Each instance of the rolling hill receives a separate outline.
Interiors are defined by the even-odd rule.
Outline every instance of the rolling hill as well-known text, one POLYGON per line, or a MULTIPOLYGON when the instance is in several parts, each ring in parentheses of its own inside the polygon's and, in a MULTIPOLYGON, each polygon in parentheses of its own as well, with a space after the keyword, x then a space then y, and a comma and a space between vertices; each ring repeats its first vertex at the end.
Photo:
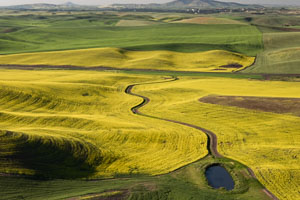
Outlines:
POLYGON ((259 5, 232 3, 234 2, 223 2, 211 0, 176 0, 170 2, 161 4, 157 3, 145 4, 113 4, 107 7, 92 6, 84 5, 80 5, 69 2, 62 4, 57 4, 41 3, 31 4, 17 5, 4 7, 0 7, 0 8, 18 10, 97 10, 120 7, 124 8, 133 9, 131 8, 138 9, 175 9, 198 8, 203 8, 207 9, 216 8, 236 8, 259 7, 264 7, 259 5))
POLYGON ((166 9, 167 8, 172 9, 177 8, 235 8, 254 7, 261 7, 263 6, 256 5, 252 5, 242 4, 230 2, 223 2, 211 0, 176 0, 174 1, 162 4, 114 4, 111 6, 116 7, 135 8, 162 8, 166 9))
POLYGON ((222 2, 211 0, 176 0, 174 1, 162 5, 169 7, 201 7, 205 8, 218 7, 243 7, 248 5, 235 3, 227 2, 222 2))
POLYGON ((94 10, 99 8, 95 6, 91 6, 81 5, 75 4, 71 2, 66 2, 68 3, 60 4, 41 3, 32 4, 16 5, 12 6, 2 7, 0 7, 6 9, 21 10, 94 10))

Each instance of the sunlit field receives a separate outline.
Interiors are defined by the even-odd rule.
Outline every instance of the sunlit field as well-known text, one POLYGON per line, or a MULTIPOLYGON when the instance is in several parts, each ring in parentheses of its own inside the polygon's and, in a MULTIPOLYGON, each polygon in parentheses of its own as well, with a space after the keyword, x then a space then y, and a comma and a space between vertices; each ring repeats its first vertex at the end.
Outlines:
POLYGON ((189 199, 222 200, 300 200, 300 119, 299 16, 284 9, 267 9, 257 8, 253 10, 233 10, 211 14, 177 12, 127 12, 107 11, 1 10, 0 19, 0 200, 38 199, 75 199, 182 200, 189 199), (231 191, 222 186, 217 188, 210 184, 206 171, 212 166, 223 168, 234 184, 231 191))
POLYGON ((152 175, 166 173, 204 157, 207 153, 206 144, 206 135, 196 130, 158 120, 135 116, 131 113, 130 108, 142 100, 128 95, 124 91, 127 85, 138 82, 147 82, 155 80, 161 80, 162 77, 126 75, 115 73, 109 73, 77 71, 33 71, 1 70, 1 89, 1 113, 0 117, 1 125, 1 172, 68 178, 81 177, 109 177, 120 174, 148 174, 152 175))
MULTIPOLYGON (((165 84, 161 84, 137 86, 134 92, 150 97, 151 101, 149 105, 141 109, 142 112, 159 117, 182 121, 200 126, 212 131, 217 135, 219 151, 225 156, 241 162, 253 169, 258 179, 280 199, 289 199, 291 200, 299 198, 300 163, 298 158, 300 135, 299 131, 300 125, 300 118, 291 114, 278 114, 236 107, 219 105, 199 102, 199 98, 211 95, 238 96, 273 97, 294 98, 300 98, 299 91, 300 83, 290 82, 279 82, 230 79, 218 78, 183 78, 178 81, 165 84)), ((293 104, 292 100, 289 101, 293 104)))
POLYGON ((262 50, 262 35, 256 27, 245 24, 190 24, 170 23, 174 20, 181 20, 180 14, 176 14, 176 18, 166 15, 159 16, 158 14, 126 14, 120 15, 116 13, 96 13, 90 14, 80 13, 72 15, 64 14, 51 15, 47 14, 33 15, 26 13, 22 15, 12 16, 5 16, 0 18, 1 25, 0 30, 0 54, 13 54, 18 53, 62 50, 111 47, 132 50, 146 51, 159 50, 167 50, 179 52, 197 52, 213 50, 225 50, 243 54, 249 56, 254 56, 262 50), (117 26, 121 20, 127 20, 127 24, 134 23, 138 20, 147 25, 144 26, 117 26))
POLYGON ((171 51, 127 51, 123 49, 111 48, 101 48, 99 49, 91 49, 64 51, 52 52, 6 55, 0 56, 0 64, 7 65, 33 65, 60 66, 94 67, 109 67, 119 69, 144 69, 153 70, 188 71, 211 72, 230 72, 240 70, 249 66, 254 62, 255 58, 236 53, 229 52, 227 51, 217 50, 205 52, 191 53, 182 53, 171 51))

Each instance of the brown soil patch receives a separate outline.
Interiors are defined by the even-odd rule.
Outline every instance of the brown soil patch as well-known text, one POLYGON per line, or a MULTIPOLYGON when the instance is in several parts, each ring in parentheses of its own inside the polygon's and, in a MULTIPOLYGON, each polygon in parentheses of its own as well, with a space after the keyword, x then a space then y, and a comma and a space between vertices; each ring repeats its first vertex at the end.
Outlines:
POLYGON ((300 32, 300 29, 296 28, 277 28, 275 29, 287 32, 300 32))
POLYGON ((231 64, 220 66, 222 68, 242 68, 243 66, 243 65, 236 63, 232 64, 231 64))
POLYGON ((199 100, 200 102, 221 105, 228 106, 232 106, 249 109, 263 111, 267 112, 271 112, 283 114, 292 114, 298 116, 300 116, 300 98, 281 98, 263 97, 259 97, 237 96, 207 96, 200 99, 199 100))
POLYGON ((294 74, 278 75, 266 74, 264 75, 263 75, 265 80, 281 81, 297 82, 300 82, 300 75, 295 74, 293 75, 294 74))
POLYGON ((185 19, 179 22, 186 23, 196 23, 203 24, 207 23, 211 20, 215 18, 209 17, 196 17, 198 18, 186 19, 185 19))
POLYGON ((118 26, 125 27, 140 26, 147 26, 156 24, 160 24, 157 22, 152 21, 140 20, 121 20, 115 25, 118 26))
POLYGON ((126 199, 129 195, 129 191, 125 190, 119 191, 115 191, 111 190, 103 193, 95 194, 90 194, 78 197, 70 198, 66 200, 121 200, 126 199), (108 196, 104 195, 103 197, 103 194, 107 193, 111 193, 109 192, 118 192, 117 194, 107 195, 108 196))
POLYGON ((7 28, 3 30, 2 29, 2 33, 9 33, 13 32, 18 31, 18 28, 7 28))

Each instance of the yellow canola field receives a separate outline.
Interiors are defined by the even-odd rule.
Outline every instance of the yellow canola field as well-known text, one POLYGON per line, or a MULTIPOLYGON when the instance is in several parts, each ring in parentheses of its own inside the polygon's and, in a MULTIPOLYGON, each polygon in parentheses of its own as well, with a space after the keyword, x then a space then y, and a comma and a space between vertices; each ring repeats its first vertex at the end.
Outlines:
POLYGON ((218 150, 224 156, 238 161, 253 169, 260 182, 281 200, 293 200, 300 199, 300 129, 300 118, 296 116, 285 114, 280 114, 251 110, 235 107, 208 104, 199 102, 198 99, 205 96, 210 95, 247 96, 300 98, 299 90, 300 86, 300 82, 284 82, 234 79, 226 78, 181 78, 179 81, 162 84, 142 85, 135 88, 134 92, 149 97, 151 100, 150 104, 142 108, 141 112, 159 117, 176 120, 200 126, 213 132, 218 136, 218 150))
POLYGON ((129 51, 117 48, 96 48, 92 49, 71 50, 51 52, 31 53, 8 55, 0 55, 0 65, 45 65, 58 66, 67 65, 87 67, 111 67, 121 69, 127 68, 130 69, 140 69, 163 70, 186 71, 215 72, 230 72, 250 66, 254 62, 255 58, 232 52, 221 50, 214 50, 205 52, 189 53, 184 53, 168 51, 129 51), (233 67, 222 67, 220 66, 232 65, 236 64, 243 66, 239 68, 233 67))
POLYGON ((138 82, 162 81, 161 77, 156 76, 130 75, 115 73, 80 71, 34 71, 0 70, 0 173, 10 173, 33 174, 41 173, 66 177, 109 177, 122 174, 148 174, 155 175, 169 172, 195 161, 207 155, 205 134, 197 130, 183 126, 131 114, 130 108, 140 103, 142 99, 125 94, 124 89, 130 84, 138 82))
POLYGON ((173 22, 176 23, 183 23, 200 24, 246 24, 244 23, 236 20, 224 18, 208 17, 194 17, 196 18, 185 19, 178 21, 173 22))

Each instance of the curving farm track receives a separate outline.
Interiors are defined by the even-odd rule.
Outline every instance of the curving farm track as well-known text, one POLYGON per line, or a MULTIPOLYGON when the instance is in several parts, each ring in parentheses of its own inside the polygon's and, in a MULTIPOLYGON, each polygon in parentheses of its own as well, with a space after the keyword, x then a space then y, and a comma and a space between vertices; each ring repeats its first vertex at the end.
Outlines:
MULTIPOLYGON (((215 157, 220 158, 223 156, 218 152, 217 147, 217 136, 213 133, 212 132, 201 127, 183 122, 167 119, 162 118, 158 118, 159 119, 165 121, 171 122, 194 128, 203 132, 207 135, 208 138, 207 147, 209 154, 215 157)), ((142 98, 143 100, 143 102, 138 105, 131 108, 131 111, 135 114, 153 118, 155 118, 157 117, 150 116, 146 114, 141 113, 139 110, 140 108, 144 106, 150 102, 150 100, 149 98, 132 92, 133 87, 139 85, 146 85, 144 84, 132 84, 134 85, 130 85, 126 88, 125 93, 138 97, 142 98)), ((145 83, 148 84, 156 84, 160 83, 171 82, 179 80, 178 78, 173 78, 170 80, 161 82, 145 83)))
MULTIPOLYGON (((174 77, 170 79, 171 80, 155 82, 147 83, 134 84, 130 85, 125 89, 125 93, 134 96, 138 97, 143 99, 143 102, 131 108, 132 113, 143 116, 153 118, 178 124, 190 127, 201 131, 205 133, 207 136, 208 141, 207 142, 207 147, 209 154, 216 158, 225 158, 218 152, 217 145, 218 143, 216 134, 204 128, 191 124, 174 120, 162 118, 157 117, 145 114, 139 111, 139 109, 143 107, 149 103, 150 99, 147 97, 132 92, 132 89, 136 86, 140 85, 155 84, 170 82, 176 81, 180 79, 176 77, 174 77)), ((273 193, 268 190, 269 189, 263 188, 263 192, 272 199, 275 200, 279 200, 273 193)), ((257 179, 252 169, 248 167, 248 171, 251 177, 257 179)))

